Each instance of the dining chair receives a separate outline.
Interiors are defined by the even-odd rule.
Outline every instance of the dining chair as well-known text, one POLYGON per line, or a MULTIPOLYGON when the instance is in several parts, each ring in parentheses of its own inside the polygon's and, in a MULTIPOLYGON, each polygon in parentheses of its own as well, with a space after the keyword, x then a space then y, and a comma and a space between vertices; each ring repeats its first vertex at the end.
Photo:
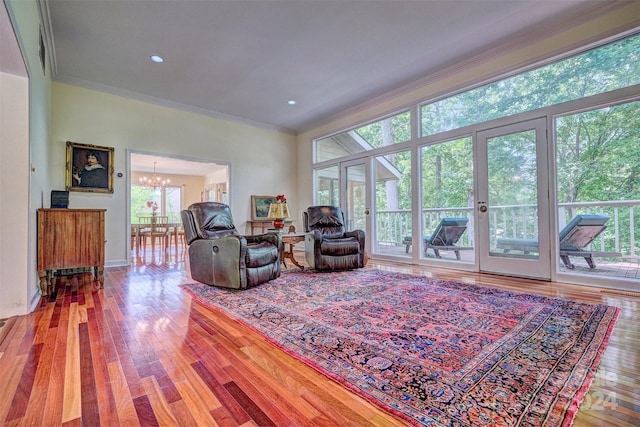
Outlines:
POLYGON ((149 224, 149 227, 142 227, 139 233, 140 237, 144 243, 145 251, 146 249, 146 244, 147 238, 151 240, 152 253, 155 251, 156 239, 159 239, 165 251, 168 247, 170 232, 170 227, 168 224, 168 216, 147 216, 145 217, 139 217, 139 222, 142 224, 149 224))

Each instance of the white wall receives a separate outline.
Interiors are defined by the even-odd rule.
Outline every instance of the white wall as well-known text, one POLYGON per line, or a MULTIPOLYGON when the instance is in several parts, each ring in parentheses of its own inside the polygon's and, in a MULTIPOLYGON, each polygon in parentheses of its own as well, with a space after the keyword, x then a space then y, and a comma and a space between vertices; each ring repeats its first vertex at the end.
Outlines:
MULTIPOLYGON (((125 265, 127 257, 127 190, 126 149, 164 155, 185 156, 230 164, 231 199, 230 204, 236 225, 241 233, 249 233, 245 221, 250 219, 250 194, 283 194, 292 195, 297 193, 296 170, 296 145, 294 136, 276 131, 159 106, 61 83, 54 83, 52 87, 52 118, 50 174, 53 189, 64 189, 64 182, 66 141, 110 147, 114 147, 115 174, 122 172, 123 178, 114 177, 114 194, 71 192, 70 197, 70 208, 106 208, 106 265, 125 265)), ((293 197, 290 208, 297 212, 296 201, 293 197)))
POLYGON ((2 77, 1 104, 2 151, 0 158, 0 168, 2 172, 0 219, 1 232, 0 275, 0 317, 27 313, 33 309, 39 300, 40 290, 37 278, 37 242, 36 209, 41 206, 42 194, 48 193, 48 150, 50 83, 49 64, 44 72, 39 57, 39 42, 40 14, 35 0, 10 0, 5 2, 26 67, 28 79, 16 80, 6 76, 2 77))
POLYGON ((0 303, 0 318, 26 313, 29 299, 27 286, 29 266, 29 241, 25 238, 29 230, 29 217, 28 213, 29 189, 28 92, 28 79, 24 77, 0 73, 0 158, 2 162, 0 166, 0 223, 2 227, 0 242, 0 303))

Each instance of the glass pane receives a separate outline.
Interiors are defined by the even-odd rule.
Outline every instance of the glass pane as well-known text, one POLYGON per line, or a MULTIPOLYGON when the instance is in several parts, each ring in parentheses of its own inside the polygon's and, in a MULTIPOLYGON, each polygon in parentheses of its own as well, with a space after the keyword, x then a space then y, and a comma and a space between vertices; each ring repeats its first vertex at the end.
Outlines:
POLYGON ((358 230, 366 230, 366 218, 365 214, 366 202, 366 170, 365 165, 357 165, 346 168, 346 196, 347 208, 345 213, 346 219, 346 227, 347 231, 358 230))
POLYGON ((374 148, 395 144, 407 141, 411 138, 410 127, 410 113, 406 112, 356 129, 355 132, 374 148))
POLYGON ((578 256, 569 256, 568 263, 560 262, 561 271, 572 270, 592 275, 640 278, 638 263, 640 235, 640 158, 638 154, 640 147, 640 101, 624 104, 562 117, 556 119, 556 141, 558 224, 558 239, 567 234, 564 230, 576 216, 585 214, 605 216, 604 228, 595 238, 590 238, 593 231, 581 226, 581 232, 588 237, 580 242, 570 242, 570 236, 559 242, 561 256, 568 245, 577 243, 583 251, 598 253, 590 258, 595 268, 589 266, 589 258, 578 256))
POLYGON ((421 107, 421 135, 425 136, 527 111, 625 87, 640 83, 640 35, 636 35, 542 67, 480 87, 421 107))
POLYGON ((322 205, 339 206, 339 170, 338 166, 334 166, 315 170, 316 191, 315 204, 322 205))
POLYGON ((315 163, 326 161, 346 156, 350 154, 358 153, 389 145, 407 141, 410 139, 410 114, 408 111, 359 128, 315 141, 315 163))
POLYGON ((153 202, 159 207, 156 211, 159 215, 161 203, 161 194, 159 188, 153 188, 137 185, 131 185, 131 207, 130 209, 131 223, 139 223, 139 217, 147 216, 151 216, 153 212, 153 202))
POLYGON ((536 149, 536 135, 535 129, 487 139, 488 175, 488 188, 490 255, 494 256, 538 259, 538 227, 536 149))
POLYGON ((405 151, 376 157, 374 165, 375 181, 375 231, 374 252, 382 254, 399 255, 405 255, 410 252, 405 251, 406 245, 405 237, 410 236, 412 217, 411 213, 412 203, 411 172, 411 151, 405 151))
POLYGON ((166 187, 165 190, 165 204, 164 215, 168 216, 168 222, 173 223, 180 223, 181 221, 180 215, 181 205, 181 187, 166 187))
POLYGON ((427 238, 424 242, 423 256, 428 257, 439 256, 443 258, 457 260, 459 255, 462 261, 469 262, 474 262, 473 241, 474 231, 473 198, 474 190, 472 141, 471 136, 459 139, 426 146, 421 149, 422 187, 422 218, 425 228, 423 233, 418 233, 420 239, 427 238), (467 219, 454 222, 444 222, 446 228, 440 227, 441 233, 454 232, 451 238, 458 237, 455 242, 451 241, 446 242, 465 249, 457 251, 442 250, 436 246, 442 242, 434 237, 433 243, 431 237, 445 218, 452 219, 458 218, 467 219))

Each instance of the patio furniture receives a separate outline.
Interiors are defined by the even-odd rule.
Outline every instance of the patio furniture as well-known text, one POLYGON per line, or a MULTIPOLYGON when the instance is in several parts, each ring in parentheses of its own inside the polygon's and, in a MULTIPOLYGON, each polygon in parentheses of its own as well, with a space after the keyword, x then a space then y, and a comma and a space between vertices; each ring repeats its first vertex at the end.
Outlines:
MULTIPOLYGON (((456 244, 466 230, 468 221, 468 218, 445 217, 447 218, 442 218, 431 235, 425 236, 423 240, 424 246, 424 254, 427 255, 427 251, 430 247, 434 252, 436 257, 441 259, 440 250, 450 251, 454 251, 457 260, 461 260, 460 251, 474 249, 470 246, 457 246, 456 244)), ((402 243, 406 245, 405 253, 408 253, 412 240, 412 236, 405 236, 402 243)))
MULTIPOLYGON (((591 269, 596 267, 593 257, 611 257, 622 256, 617 252, 607 252, 584 250, 598 236, 606 229, 606 223, 609 219, 607 215, 593 214, 581 214, 574 217, 559 233, 559 255, 565 266, 569 269, 575 268, 568 257, 575 256, 583 257, 591 269)), ((499 249, 503 249, 506 254, 513 250, 521 251, 525 254, 538 251, 538 239, 503 238, 498 238, 495 246, 499 249)))

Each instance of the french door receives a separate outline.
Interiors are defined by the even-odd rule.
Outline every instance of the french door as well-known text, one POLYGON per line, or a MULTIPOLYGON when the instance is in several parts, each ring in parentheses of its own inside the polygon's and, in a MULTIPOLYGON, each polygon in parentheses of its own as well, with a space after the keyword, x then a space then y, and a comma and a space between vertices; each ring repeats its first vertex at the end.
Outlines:
POLYGON ((478 227, 478 238, 477 245, 480 271, 514 276, 551 279, 549 207, 549 177, 547 157, 547 126, 545 117, 478 132, 476 139, 477 182, 478 196, 475 208, 478 227))
POLYGON ((364 230, 367 236, 371 236, 370 214, 371 204, 369 195, 371 192, 370 185, 369 158, 363 158, 340 163, 340 205, 345 208, 343 209, 345 217, 347 231, 352 231, 357 229, 364 230))

